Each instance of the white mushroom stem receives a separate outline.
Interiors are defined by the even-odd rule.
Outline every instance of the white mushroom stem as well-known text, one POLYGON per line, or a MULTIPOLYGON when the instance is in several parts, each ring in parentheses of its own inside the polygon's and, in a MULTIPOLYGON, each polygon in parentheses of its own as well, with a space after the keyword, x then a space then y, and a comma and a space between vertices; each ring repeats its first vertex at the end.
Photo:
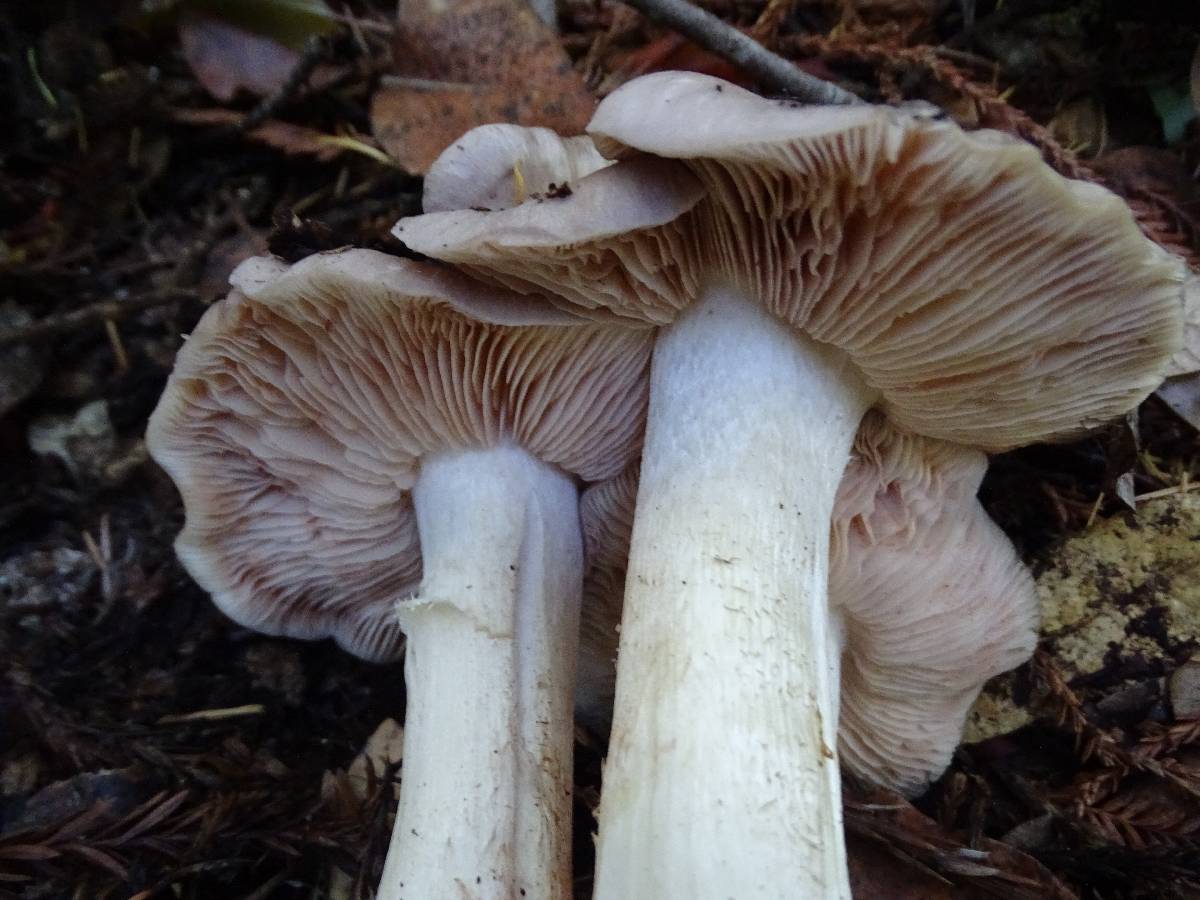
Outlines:
POLYGON ((834 500, 857 426, 873 398, 843 355, 793 332, 733 289, 711 288, 659 337, 653 361, 649 417, 631 547, 619 656, 615 713, 599 818, 596 900, 728 900, 777 900, 782 897, 849 898, 836 748, 840 631, 826 601, 830 524, 834 500))
POLYGON ((452 897, 467 900, 565 900, 570 897, 570 868, 573 734, 572 707, 582 569, 582 554, 576 486, 566 475, 512 446, 442 455, 425 461, 413 493, 425 567, 420 595, 402 606, 401 620, 408 639, 405 675, 408 693, 400 802, 379 896, 380 900, 427 900, 452 897))

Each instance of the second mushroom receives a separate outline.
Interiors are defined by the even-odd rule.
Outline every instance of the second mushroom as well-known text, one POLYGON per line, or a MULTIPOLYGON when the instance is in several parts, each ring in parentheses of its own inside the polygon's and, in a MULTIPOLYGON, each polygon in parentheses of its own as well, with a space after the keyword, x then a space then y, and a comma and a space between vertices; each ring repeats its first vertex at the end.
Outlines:
POLYGON ((483 900, 564 900, 571 895, 572 699, 583 564, 578 505, 579 484, 617 476, 637 454, 644 419, 650 332, 562 323, 567 318, 448 272, 371 251, 351 250, 314 256, 290 267, 271 259, 251 259, 234 274, 235 291, 207 313, 186 343, 150 425, 148 445, 183 493, 188 521, 175 546, 186 567, 229 616, 256 630, 311 638, 333 635, 361 655, 378 657, 396 645, 396 619, 407 636, 405 742, 400 803, 379 897, 389 900, 466 896, 483 900))
POLYGON ((849 897, 841 830, 839 779, 835 756, 842 634, 828 608, 829 528, 836 493, 859 422, 872 406, 908 431, 989 452, 1071 435, 1123 413, 1153 389, 1181 337, 1180 268, 1139 233, 1123 201, 1095 185, 1066 181, 1043 164, 1033 148, 992 132, 969 133, 922 113, 877 107, 809 108, 763 99, 704 75, 660 73, 628 83, 602 103, 588 131, 616 164, 574 184, 572 195, 495 212, 454 211, 401 221, 395 234, 415 250, 457 264, 479 277, 599 319, 657 326, 647 430, 629 564, 613 729, 600 814, 596 895, 598 899, 849 897))

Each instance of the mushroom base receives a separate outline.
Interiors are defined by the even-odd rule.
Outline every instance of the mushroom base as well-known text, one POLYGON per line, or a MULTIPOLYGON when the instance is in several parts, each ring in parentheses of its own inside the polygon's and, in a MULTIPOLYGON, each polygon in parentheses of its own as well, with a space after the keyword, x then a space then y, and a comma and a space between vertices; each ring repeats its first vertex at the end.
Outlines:
POLYGON ((827 603, 829 536, 834 499, 857 426, 874 398, 842 355, 800 336, 733 290, 712 288, 659 338, 653 362, 649 416, 632 539, 618 663, 616 706, 599 818, 596 900, 728 900, 777 900, 781 897, 849 898, 836 747, 840 631, 827 603))
POLYGON ((419 596, 400 604, 400 618, 408 640, 404 673, 408 692, 400 803, 379 894, 380 900, 427 900, 431 898, 565 900, 570 897, 573 720, 572 708, 582 571, 582 554, 576 487, 570 478, 514 446, 441 455, 425 461, 413 493, 423 555, 424 575, 419 596))

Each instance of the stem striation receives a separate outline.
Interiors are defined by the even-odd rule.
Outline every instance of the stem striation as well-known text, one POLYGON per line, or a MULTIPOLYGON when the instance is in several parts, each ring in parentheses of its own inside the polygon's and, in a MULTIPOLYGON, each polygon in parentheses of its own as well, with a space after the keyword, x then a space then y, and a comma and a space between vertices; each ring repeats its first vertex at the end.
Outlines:
POLYGON ((573 726, 572 709, 582 575, 582 553, 576 486, 569 477, 513 446, 444 454, 426 460, 413 493, 423 553, 424 576, 419 596, 400 605, 400 616, 408 639, 405 674, 408 696, 400 803, 379 893, 380 900, 429 900, 442 897, 466 900, 567 900, 571 894, 570 870, 573 726))
POLYGON ((615 714, 599 818, 596 900, 777 900, 781 897, 849 898, 836 748, 840 629, 828 606, 827 581, 830 524, 834 500, 856 429, 873 397, 843 355, 797 334, 733 289, 713 286, 659 338, 653 361, 649 417, 632 541, 620 646, 615 714))

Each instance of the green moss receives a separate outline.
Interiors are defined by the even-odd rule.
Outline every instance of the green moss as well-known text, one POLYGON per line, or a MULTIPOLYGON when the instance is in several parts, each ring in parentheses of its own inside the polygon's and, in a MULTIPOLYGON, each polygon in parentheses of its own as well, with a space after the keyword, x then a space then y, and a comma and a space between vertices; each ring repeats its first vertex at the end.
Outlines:
MULTIPOLYGON (((1142 503, 1136 514, 1128 512, 1097 523, 1085 533, 1069 539, 1035 565, 1042 612, 1041 638, 1067 678, 1097 672, 1114 663, 1137 660, 1151 663, 1175 660, 1197 645, 1200 634, 1200 494, 1173 494, 1142 503)), ((1000 678, 989 685, 969 715, 965 740, 976 741, 1012 730, 1032 720, 1032 713, 1013 702, 1010 679, 1000 678)))

